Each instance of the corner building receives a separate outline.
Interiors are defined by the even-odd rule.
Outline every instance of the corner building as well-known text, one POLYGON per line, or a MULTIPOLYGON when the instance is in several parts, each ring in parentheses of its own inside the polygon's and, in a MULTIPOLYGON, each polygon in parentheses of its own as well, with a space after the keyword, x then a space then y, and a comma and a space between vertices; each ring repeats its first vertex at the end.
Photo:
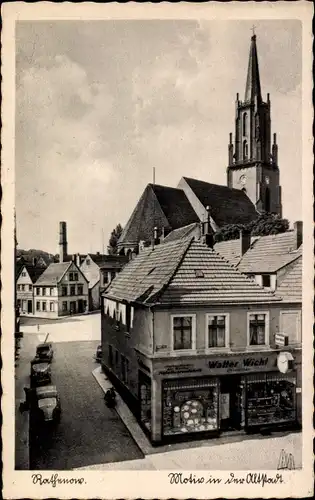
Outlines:
POLYGON ((279 332, 280 312, 290 308, 290 303, 284 303, 281 297, 265 290, 245 276, 212 249, 210 237, 205 241, 187 238, 145 249, 125 266, 103 294, 101 319, 103 356, 102 367, 122 395, 153 443, 160 444, 171 440, 204 438, 235 430, 246 432, 258 431, 265 428, 280 429, 299 426, 301 421, 301 346, 297 342, 281 347, 276 346, 276 336, 279 332))

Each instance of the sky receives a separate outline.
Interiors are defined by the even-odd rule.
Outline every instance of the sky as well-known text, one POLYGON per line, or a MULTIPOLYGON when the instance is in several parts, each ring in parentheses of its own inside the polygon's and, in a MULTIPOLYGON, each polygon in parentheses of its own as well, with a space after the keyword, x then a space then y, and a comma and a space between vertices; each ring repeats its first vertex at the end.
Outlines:
POLYGON ((302 88, 301 23, 294 20, 248 21, 153 20, 60 21, 20 21, 16 23, 16 113, 15 168, 17 235, 19 249, 35 248, 58 254, 59 221, 67 221, 68 253, 102 252, 107 245, 111 230, 119 223, 124 226, 147 184, 152 182, 154 166, 156 183, 176 187, 183 175, 214 183, 226 185, 229 132, 234 132, 236 92, 244 97, 252 25, 255 25, 263 99, 270 92, 272 132, 276 132, 279 149, 280 182, 282 186, 283 216, 293 222, 302 218, 302 153, 301 110, 302 88))

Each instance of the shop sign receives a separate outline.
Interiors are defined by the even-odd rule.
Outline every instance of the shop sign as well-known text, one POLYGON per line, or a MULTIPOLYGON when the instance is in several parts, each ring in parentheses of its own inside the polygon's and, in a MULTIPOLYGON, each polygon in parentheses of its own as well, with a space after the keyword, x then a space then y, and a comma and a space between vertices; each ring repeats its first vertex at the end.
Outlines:
POLYGON ((287 335, 281 333, 277 333, 275 336, 275 344, 280 347, 287 346, 288 344, 288 340, 289 340, 287 335))
POLYGON ((175 374, 188 373, 195 373, 200 372, 203 370, 200 368, 196 368, 194 364, 180 364, 178 365, 166 365, 163 370, 158 373, 161 375, 175 374))
POLYGON ((294 359, 291 353, 287 352, 280 352, 277 359, 277 364, 278 368, 281 373, 287 373, 291 367, 291 363, 293 360, 294 359))
POLYGON ((228 371, 238 371, 243 370, 245 371, 249 369, 258 368, 266 368, 269 361, 269 357, 262 357, 256 358, 250 357, 246 357, 241 360, 237 359, 236 361, 235 359, 217 360, 209 361, 209 368, 212 370, 221 369, 225 369, 228 371))

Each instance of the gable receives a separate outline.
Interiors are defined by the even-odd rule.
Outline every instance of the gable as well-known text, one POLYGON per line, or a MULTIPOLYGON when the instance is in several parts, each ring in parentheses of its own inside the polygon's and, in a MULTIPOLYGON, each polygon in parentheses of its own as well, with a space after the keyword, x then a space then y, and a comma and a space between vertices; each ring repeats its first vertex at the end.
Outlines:
POLYGON ((32 280, 30 276, 26 267, 27 266, 23 266, 20 271, 17 281, 18 284, 32 284, 32 280), (25 273, 25 277, 24 275, 25 273))
POLYGON ((83 273, 74 262, 71 262, 68 267, 63 274, 59 279, 59 282, 62 283, 69 282, 69 274, 72 273, 78 273, 78 281, 75 282, 78 283, 86 282, 88 281, 86 277, 83 273))

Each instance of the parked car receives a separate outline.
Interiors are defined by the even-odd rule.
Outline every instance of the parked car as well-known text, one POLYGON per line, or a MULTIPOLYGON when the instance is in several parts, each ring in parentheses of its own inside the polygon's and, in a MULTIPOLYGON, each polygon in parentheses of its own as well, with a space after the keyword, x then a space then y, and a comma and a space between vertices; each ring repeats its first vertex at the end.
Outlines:
POLYGON ((44 386, 35 388, 35 395, 33 404, 33 408, 31 407, 35 414, 36 420, 40 423, 57 423, 60 421, 61 411, 60 397, 59 397, 56 386, 52 385, 48 385, 44 386))
POLYGON ((46 342, 38 345, 36 349, 36 358, 50 362, 52 361, 53 357, 53 350, 52 343, 50 342, 46 342))
POLYGON ((31 387, 35 387, 51 383, 51 367, 50 363, 39 358, 35 357, 31 362, 31 371, 30 373, 31 387))
POLYGON ((102 356, 102 346, 101 344, 97 346, 96 354, 95 355, 95 359, 97 362, 101 362, 102 356))

